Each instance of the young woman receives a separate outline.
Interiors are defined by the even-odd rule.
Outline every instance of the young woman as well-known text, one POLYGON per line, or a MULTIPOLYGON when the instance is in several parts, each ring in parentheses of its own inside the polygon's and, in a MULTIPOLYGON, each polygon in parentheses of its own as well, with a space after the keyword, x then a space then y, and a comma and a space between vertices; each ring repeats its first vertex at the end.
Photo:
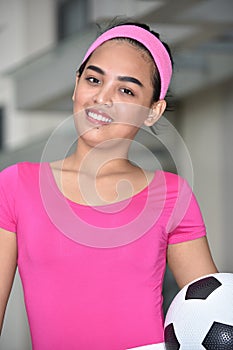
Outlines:
POLYGON ((142 169, 128 161, 128 153, 131 142, 142 125, 151 126, 161 117, 166 107, 165 98, 172 72, 172 60, 167 46, 161 42, 158 35, 150 31, 148 26, 125 22, 107 30, 91 45, 77 74, 73 97, 75 126, 79 135, 76 151, 64 160, 49 163, 43 162, 39 164, 20 163, 3 170, 0 179, 0 318, 2 322, 17 264, 21 276, 34 350, 60 350, 83 349, 120 350, 147 346, 152 349, 163 349, 162 282, 167 261, 180 287, 202 275, 216 272, 205 235, 205 228, 198 205, 187 182, 177 175, 159 170, 154 173, 142 169))

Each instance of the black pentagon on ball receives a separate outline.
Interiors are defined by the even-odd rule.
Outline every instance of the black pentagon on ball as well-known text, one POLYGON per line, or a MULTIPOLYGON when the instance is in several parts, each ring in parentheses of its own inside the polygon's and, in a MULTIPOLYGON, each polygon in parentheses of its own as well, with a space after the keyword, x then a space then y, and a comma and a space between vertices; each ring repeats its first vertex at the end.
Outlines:
POLYGON ((185 300, 194 299, 205 299, 214 291, 222 285, 215 277, 211 276, 209 276, 196 281, 190 284, 187 289, 185 297, 185 300))
POLYGON ((205 349, 210 350, 216 349, 217 350, 232 350, 233 348, 233 326, 217 322, 214 322, 211 327, 209 331, 204 339, 202 343, 205 349))
POLYGON ((177 339, 174 328, 173 324, 172 323, 168 325, 167 325, 165 329, 165 344, 166 350, 176 350, 180 349, 180 344, 177 339))

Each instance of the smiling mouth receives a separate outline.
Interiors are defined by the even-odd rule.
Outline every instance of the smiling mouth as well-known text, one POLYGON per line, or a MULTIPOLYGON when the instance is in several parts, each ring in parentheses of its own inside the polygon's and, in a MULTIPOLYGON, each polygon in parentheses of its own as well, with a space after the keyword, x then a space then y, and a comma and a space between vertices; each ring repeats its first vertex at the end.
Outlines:
POLYGON ((109 117, 106 113, 98 111, 98 110, 91 109, 87 109, 86 112, 87 117, 88 121, 89 121, 94 124, 103 125, 109 124, 113 122, 113 119, 109 117))

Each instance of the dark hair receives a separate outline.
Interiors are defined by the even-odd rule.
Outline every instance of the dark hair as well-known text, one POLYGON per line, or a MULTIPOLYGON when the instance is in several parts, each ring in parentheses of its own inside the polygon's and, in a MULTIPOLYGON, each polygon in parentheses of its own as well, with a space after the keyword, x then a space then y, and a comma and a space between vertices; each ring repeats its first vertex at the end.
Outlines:
MULTIPOLYGON (((148 31, 161 41, 168 53, 173 67, 173 60, 169 46, 164 42, 160 40, 160 36, 159 33, 155 32, 146 24, 138 22, 135 22, 129 19, 124 19, 114 18, 103 30, 99 25, 99 31, 98 36, 107 31, 115 27, 122 25, 134 25, 142 28, 148 31)), ((159 100, 160 93, 161 87, 161 82, 159 73, 155 63, 155 68, 154 73, 152 77, 152 81, 153 91, 152 99, 151 103, 159 100)), ((143 44, 136 40, 130 38, 124 37, 119 37, 111 39, 109 40, 119 40, 126 41, 135 46, 145 51, 150 58, 154 62, 153 58, 150 52, 143 44)), ((90 55, 87 60, 82 63, 77 72, 78 72, 79 77, 82 74, 87 62, 89 59, 91 55, 90 55)), ((168 105, 166 109, 167 110, 172 109, 168 105)))

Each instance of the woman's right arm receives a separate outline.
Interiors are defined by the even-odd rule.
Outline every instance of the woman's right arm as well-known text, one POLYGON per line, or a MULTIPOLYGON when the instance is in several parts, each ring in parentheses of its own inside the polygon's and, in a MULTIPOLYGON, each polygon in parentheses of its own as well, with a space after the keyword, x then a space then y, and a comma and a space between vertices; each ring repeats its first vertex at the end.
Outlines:
POLYGON ((17 247, 16 234, 14 233, 0 228, 0 335, 2 329, 4 316, 8 300, 13 283, 17 264, 17 247))

